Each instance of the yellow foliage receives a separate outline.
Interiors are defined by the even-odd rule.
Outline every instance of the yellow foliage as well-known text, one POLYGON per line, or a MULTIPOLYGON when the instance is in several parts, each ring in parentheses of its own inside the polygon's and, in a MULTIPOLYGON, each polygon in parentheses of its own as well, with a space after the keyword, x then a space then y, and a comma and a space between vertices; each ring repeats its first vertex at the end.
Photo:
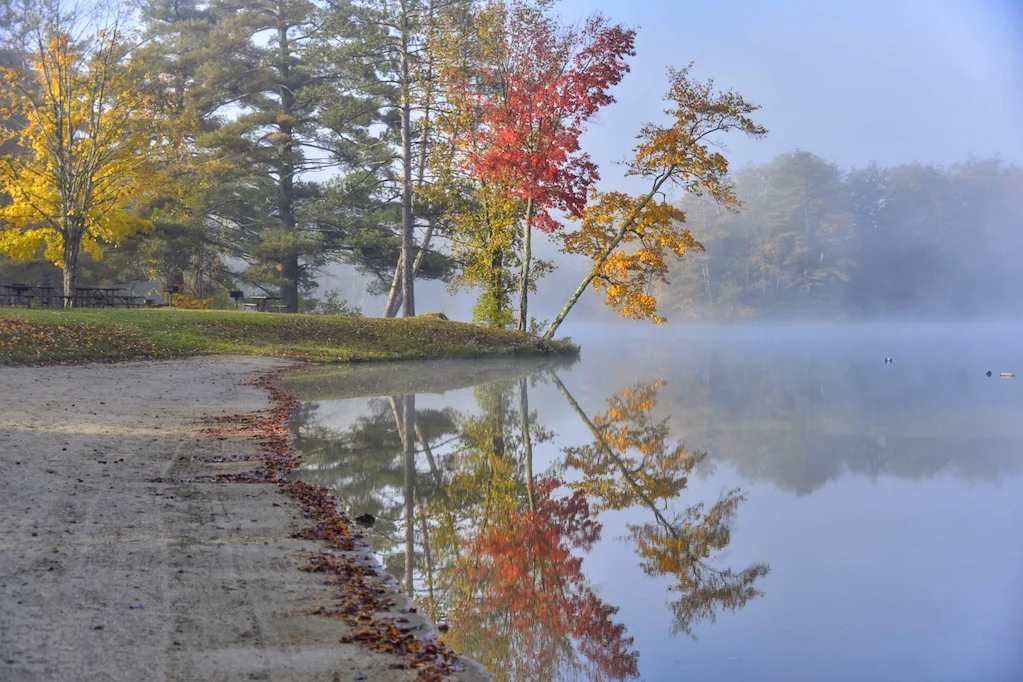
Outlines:
POLYGON ((755 583, 770 570, 766 564, 754 564, 740 571, 714 566, 715 554, 729 546, 733 519, 745 496, 738 488, 723 492, 714 504, 697 503, 689 506, 680 514, 673 509, 688 485, 688 478, 706 455, 690 453, 679 443, 671 445, 666 420, 655 420, 651 414, 656 406, 656 393, 665 381, 624 389, 609 399, 607 410, 590 420, 574 402, 555 375, 554 379, 595 436, 595 443, 566 449, 566 467, 578 469, 582 478, 569 485, 594 498, 596 509, 644 508, 653 515, 647 523, 631 523, 627 526, 642 568, 646 574, 670 576, 673 580, 668 590, 679 597, 669 605, 674 617, 674 631, 691 634, 693 625, 703 620, 714 620, 719 609, 737 610, 761 594, 755 583))
MULTIPOLYGON (((698 82, 689 78, 690 67, 669 71, 671 86, 665 98, 671 105, 664 112, 669 119, 669 125, 649 124, 641 128, 633 157, 627 164, 627 175, 651 179, 651 187, 645 195, 634 197, 618 192, 594 192, 577 230, 564 236, 563 252, 588 256, 593 262, 593 269, 584 282, 604 291, 607 304, 626 317, 664 322, 665 318, 658 316, 653 284, 666 281, 669 257, 681 258, 690 250, 703 250, 703 246, 684 227, 685 213, 663 199, 662 186, 669 184, 695 195, 708 194, 727 210, 736 210, 741 206, 728 178, 728 162, 722 154, 713 150, 716 135, 735 130, 752 137, 763 137, 767 131, 749 117, 758 107, 747 102, 735 92, 714 92, 712 81, 698 82)), ((572 299, 547 333, 551 335, 577 299, 572 299)))
POLYGON ((210 309, 214 301, 214 298, 200 298, 190 293, 177 293, 172 295, 171 300, 172 307, 183 309, 210 309))
POLYGON ((669 256, 683 257, 689 249, 702 250, 703 246, 684 227, 685 213, 664 201, 644 201, 618 192, 595 193, 581 220, 581 229, 565 235, 563 250, 567 253, 586 255, 594 261, 592 285, 606 294, 606 302, 623 316, 635 319, 650 319, 660 324, 666 320, 657 314, 657 300, 650 292, 652 283, 666 280, 669 256))
POLYGON ((138 217, 137 210, 145 201, 175 185, 159 163, 166 158, 173 137, 154 99, 142 91, 139 73, 127 57, 119 35, 98 35, 92 43, 72 40, 69 27, 57 25, 52 40, 42 41, 27 74, 8 68, 0 69, 0 101, 6 106, 0 130, 0 142, 16 149, 0 159, 0 192, 11 200, 0 208, 0 253, 19 259, 33 258, 42 248, 48 260, 66 269, 76 269, 79 249, 101 258, 104 243, 113 243, 137 231, 149 229, 151 222, 138 217))
POLYGON ((565 448, 566 466, 578 469, 583 477, 570 485, 595 499, 595 509, 621 509, 640 504, 674 499, 687 487, 689 475, 705 457, 705 453, 691 453, 680 443, 671 444, 666 420, 654 420, 651 413, 656 406, 656 393, 666 382, 662 380, 653 383, 626 388, 607 399, 607 411, 596 414, 589 424, 598 440, 586 446, 565 448))

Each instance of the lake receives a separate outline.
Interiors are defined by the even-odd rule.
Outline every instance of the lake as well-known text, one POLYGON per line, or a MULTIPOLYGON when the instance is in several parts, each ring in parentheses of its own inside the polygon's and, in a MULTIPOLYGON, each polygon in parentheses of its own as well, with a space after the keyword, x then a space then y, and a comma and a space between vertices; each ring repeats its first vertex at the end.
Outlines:
POLYGON ((486 666, 497 680, 1023 680, 1023 330, 1021 326, 920 324, 823 326, 578 326, 568 331, 584 348, 578 364, 520 360, 419 363, 322 371, 289 384, 301 401, 292 426, 306 463, 300 477, 332 488, 352 516, 371 514, 376 520, 368 531, 376 555, 434 621, 450 624, 447 643, 486 666))

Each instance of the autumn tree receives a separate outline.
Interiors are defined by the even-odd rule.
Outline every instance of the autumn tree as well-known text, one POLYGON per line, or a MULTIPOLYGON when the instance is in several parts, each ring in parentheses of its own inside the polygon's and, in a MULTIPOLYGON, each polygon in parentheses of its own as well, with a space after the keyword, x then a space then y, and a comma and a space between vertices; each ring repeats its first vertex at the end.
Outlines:
POLYGON ((517 225, 523 217, 523 204, 501 183, 471 172, 467 159, 483 152, 488 141, 482 133, 482 123, 475 101, 475 89, 466 86, 483 64, 493 64, 498 60, 500 44, 491 37, 500 33, 504 6, 499 3, 480 4, 472 3, 445 17, 429 46, 443 90, 432 129, 439 141, 430 160, 431 184, 423 188, 424 197, 439 209, 448 232, 453 257, 460 264, 452 283, 452 289, 479 288, 480 294, 473 310, 473 322, 494 327, 510 327, 513 323, 512 308, 516 283, 514 273, 519 258, 517 225))
POLYGON ((581 150, 579 140, 587 121, 602 107, 614 101, 609 91, 629 71, 625 60, 634 54, 634 32, 596 15, 578 29, 561 24, 552 13, 549 2, 490 1, 477 8, 462 39, 475 44, 471 51, 443 61, 442 79, 447 97, 461 109, 471 111, 472 118, 461 132, 468 135, 463 156, 458 161, 466 174, 497 187, 521 203, 521 221, 518 330, 527 330, 528 295, 531 287, 531 236, 533 225, 548 233, 562 227, 551 211, 559 210, 578 216, 585 204, 587 192, 597 177, 596 165, 581 150))
POLYGON ((682 257, 690 250, 703 248, 685 227, 685 213, 667 201, 661 190, 674 186, 690 194, 710 196, 723 207, 735 209, 741 205, 728 176, 728 162, 721 152, 711 150, 719 134, 737 131, 755 138, 765 136, 767 131, 750 117, 758 108, 735 92, 715 92, 713 81, 699 82, 689 76, 690 67, 668 71, 671 83, 667 96, 669 125, 650 123, 641 128, 633 158, 627 162, 627 175, 650 181, 650 190, 637 198, 620 192, 594 192, 575 232, 564 236, 563 252, 588 256, 594 264, 544 335, 550 339, 589 285, 606 292, 607 303, 624 316, 661 322, 665 319, 657 315, 657 301, 649 291, 649 284, 666 276, 669 256, 682 257))
MULTIPOLYGON (((437 124, 449 141, 448 167, 439 173, 448 196, 442 197, 459 241, 465 244, 463 282, 482 286, 490 309, 511 303, 504 270, 512 266, 513 253, 519 267, 517 328, 524 331, 528 322, 528 294, 548 265, 543 263, 532 273, 531 235, 534 226, 551 233, 562 227, 553 211, 580 213, 597 172, 595 164, 580 150, 579 139, 588 120, 603 106, 614 101, 609 91, 628 70, 625 59, 633 54, 634 32, 596 15, 579 28, 563 25, 552 12, 549 2, 492 0, 474 5, 455 22, 447 22, 436 47, 438 71, 446 102, 437 124)), ((481 316, 504 326, 499 309, 481 316)))
POLYGON ((136 215, 145 202, 173 185, 167 173, 166 160, 175 150, 173 133, 149 89, 143 66, 133 59, 131 37, 118 14, 104 24, 76 14, 56 0, 43 4, 20 49, 30 62, 24 69, 4 68, 0 74, 0 100, 6 103, 0 135, 0 143, 17 143, 21 152, 5 155, 0 163, 0 191, 11 199, 0 210, 0 252, 28 260, 45 244, 46 257, 62 268, 65 305, 71 306, 78 279, 80 250, 100 258, 104 247, 152 224, 136 215))

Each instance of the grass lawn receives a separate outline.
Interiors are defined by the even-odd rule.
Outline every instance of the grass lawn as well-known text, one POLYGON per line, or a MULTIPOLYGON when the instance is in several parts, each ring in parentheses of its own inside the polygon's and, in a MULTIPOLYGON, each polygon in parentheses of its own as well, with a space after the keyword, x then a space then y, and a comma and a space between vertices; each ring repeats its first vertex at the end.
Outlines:
POLYGON ((567 341, 548 342, 525 334, 427 317, 407 319, 360 318, 225 311, 203 311, 164 309, 96 309, 61 311, 2 308, 0 312, 0 364, 37 364, 221 354, 261 355, 324 362, 350 362, 380 360, 474 357, 502 355, 576 355, 579 350, 567 341))

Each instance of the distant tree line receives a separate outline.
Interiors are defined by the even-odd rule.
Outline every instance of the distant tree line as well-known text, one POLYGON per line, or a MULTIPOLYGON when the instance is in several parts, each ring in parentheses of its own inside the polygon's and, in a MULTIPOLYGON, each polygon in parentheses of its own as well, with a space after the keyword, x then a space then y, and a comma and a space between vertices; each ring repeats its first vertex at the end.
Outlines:
POLYGON ((875 164, 847 171, 809 152, 797 151, 735 173, 735 191, 745 204, 740 212, 727 212, 700 198, 688 197, 681 202, 691 231, 707 250, 692 253, 672 267, 667 283, 660 286, 663 307, 669 317, 729 320, 789 317, 856 318, 872 316, 923 316, 960 317, 1020 315, 1023 305, 1017 293, 1023 286, 1023 272, 1018 263, 1023 246, 1023 168, 994 159, 971 159, 945 167, 917 163, 887 167, 875 164))

